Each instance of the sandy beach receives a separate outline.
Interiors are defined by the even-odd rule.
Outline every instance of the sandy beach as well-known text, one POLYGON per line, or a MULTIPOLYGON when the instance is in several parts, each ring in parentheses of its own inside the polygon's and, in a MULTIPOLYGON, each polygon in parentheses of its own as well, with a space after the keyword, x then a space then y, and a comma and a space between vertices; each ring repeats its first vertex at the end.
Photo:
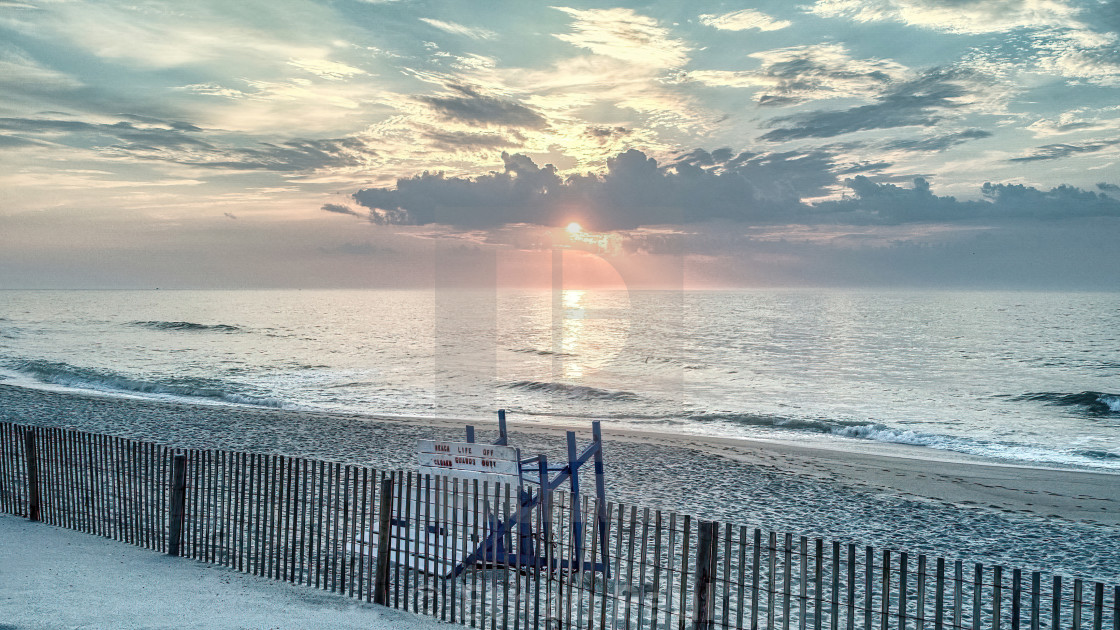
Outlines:
MULTIPOLYGON (((1120 474, 1014 466, 990 460, 912 446, 872 444, 861 450, 836 450, 795 443, 614 430, 604 425, 609 500, 771 529, 943 555, 947 557, 1116 580, 1120 575, 1115 539, 1120 533, 1120 474)), ((381 468, 415 468, 415 441, 422 438, 460 438, 465 421, 300 412, 260 408, 204 405, 37 390, 0 385, 0 418, 11 421, 96 431, 179 446, 280 453, 356 463, 381 468)), ((564 427, 510 419, 511 442, 526 453, 547 452, 551 458, 562 458, 564 427)), ((475 418, 480 440, 489 440, 496 432, 495 421, 475 418)), ((581 445, 590 437, 589 426, 575 426, 581 445)))

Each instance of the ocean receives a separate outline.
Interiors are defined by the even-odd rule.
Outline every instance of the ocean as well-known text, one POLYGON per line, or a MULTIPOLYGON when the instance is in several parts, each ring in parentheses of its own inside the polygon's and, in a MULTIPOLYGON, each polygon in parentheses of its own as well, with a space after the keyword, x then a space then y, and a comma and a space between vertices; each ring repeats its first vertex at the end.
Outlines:
POLYGON ((789 441, 841 449, 873 450, 897 443, 995 458, 1017 464, 1120 471, 1120 293, 809 290, 665 291, 440 291, 336 291, 0 291, 0 382, 12 385, 224 405, 257 405, 283 409, 458 418, 489 424, 500 407, 518 422, 565 424, 595 418, 615 428, 789 441))

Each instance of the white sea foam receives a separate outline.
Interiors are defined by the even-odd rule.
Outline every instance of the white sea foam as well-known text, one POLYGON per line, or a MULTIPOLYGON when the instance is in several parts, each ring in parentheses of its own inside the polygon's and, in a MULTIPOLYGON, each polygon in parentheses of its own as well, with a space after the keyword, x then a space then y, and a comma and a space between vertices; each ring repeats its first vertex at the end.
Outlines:
POLYGON ((138 395, 163 398, 174 397, 193 401, 198 400, 279 408, 285 407, 283 401, 275 398, 228 391, 229 384, 211 380, 182 378, 169 382, 164 382, 139 379, 104 370, 84 368, 58 362, 36 361, 18 361, 7 364, 8 374, 23 378, 23 385, 38 383, 56 385, 66 389, 87 390, 108 394, 138 395))

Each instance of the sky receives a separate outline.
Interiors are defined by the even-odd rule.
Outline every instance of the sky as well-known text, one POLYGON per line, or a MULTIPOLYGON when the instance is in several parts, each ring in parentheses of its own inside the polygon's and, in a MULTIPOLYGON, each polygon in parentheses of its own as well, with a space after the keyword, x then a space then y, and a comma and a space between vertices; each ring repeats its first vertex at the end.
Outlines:
POLYGON ((548 286, 556 250, 561 250, 568 282, 590 287, 671 288, 813 286, 1120 290, 1120 3, 1116 0, 817 0, 736 3, 714 2, 592 3, 366 1, 156 2, 0 0, 0 288, 179 288, 548 286))

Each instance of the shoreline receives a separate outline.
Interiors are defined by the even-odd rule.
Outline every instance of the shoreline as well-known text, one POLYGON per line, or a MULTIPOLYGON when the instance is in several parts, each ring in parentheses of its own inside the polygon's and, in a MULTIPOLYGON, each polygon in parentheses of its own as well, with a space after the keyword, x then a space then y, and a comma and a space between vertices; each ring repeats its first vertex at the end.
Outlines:
MULTIPOLYGON (((624 430, 603 425, 608 501, 781 532, 860 543, 987 564, 998 564, 1120 583, 1120 475, 1115 473, 1008 465, 969 455, 938 452, 922 457, 929 450, 900 444, 893 454, 827 449, 783 442, 624 430)), ((31 389, 0 383, 0 420, 33 425, 71 428, 181 447, 292 455, 386 469, 417 469, 416 442, 420 439, 462 440, 466 420, 405 418, 386 414, 342 414, 182 403, 31 389)), ((590 423, 572 427, 528 423, 510 419, 510 442, 527 456, 544 451, 551 461, 566 461, 564 429, 575 429, 580 449, 590 439, 590 423)), ((475 420, 477 440, 484 443, 496 437, 497 422, 475 420)))
MULTIPOLYGON (((816 444, 799 444, 791 440, 725 437, 612 428, 605 421, 602 430, 605 441, 619 441, 650 447, 682 448, 754 467, 777 469, 793 474, 951 504, 987 506, 996 509, 1075 521, 1120 526, 1120 472, 1012 463, 985 457, 906 444, 874 443, 861 450, 833 448, 816 444)), ((496 419, 491 426, 468 419, 274 409, 265 407, 165 401, 138 396, 122 397, 106 394, 31 388, 0 383, 0 399, 10 390, 42 392, 50 396, 104 401, 127 400, 157 407, 174 407, 206 414, 284 416, 305 420, 326 419, 441 429, 454 433, 473 422, 482 437, 496 430, 496 419)), ((543 437, 562 445, 565 431, 575 431, 581 443, 591 424, 539 424, 510 419, 509 432, 543 437)))

